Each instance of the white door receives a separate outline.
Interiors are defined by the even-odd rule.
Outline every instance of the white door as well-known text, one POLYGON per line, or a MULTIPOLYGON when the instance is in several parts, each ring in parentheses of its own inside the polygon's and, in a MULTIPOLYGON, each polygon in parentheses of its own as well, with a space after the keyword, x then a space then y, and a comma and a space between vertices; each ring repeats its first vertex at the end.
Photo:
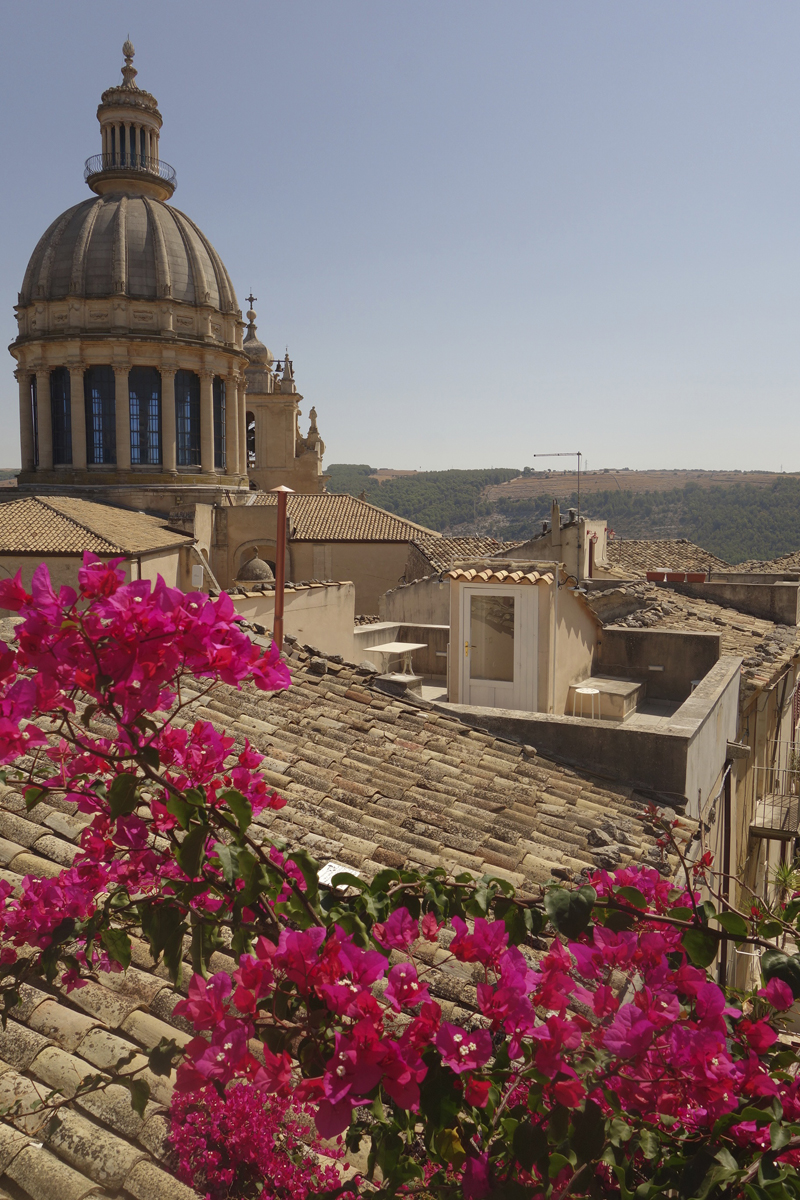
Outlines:
POLYGON ((536 711, 538 593, 535 586, 499 587, 488 584, 463 586, 461 621, 463 649, 460 702, 470 705, 536 711))

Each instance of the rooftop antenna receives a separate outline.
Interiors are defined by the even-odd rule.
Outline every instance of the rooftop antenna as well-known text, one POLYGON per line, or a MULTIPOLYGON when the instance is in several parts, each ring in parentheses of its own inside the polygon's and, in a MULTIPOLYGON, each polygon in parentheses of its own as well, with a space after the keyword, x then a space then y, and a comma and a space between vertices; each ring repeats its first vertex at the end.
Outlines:
POLYGON ((577 513, 578 523, 580 520, 580 488, 581 466, 582 452, 557 452, 549 454, 534 454, 533 457, 577 457, 577 513))

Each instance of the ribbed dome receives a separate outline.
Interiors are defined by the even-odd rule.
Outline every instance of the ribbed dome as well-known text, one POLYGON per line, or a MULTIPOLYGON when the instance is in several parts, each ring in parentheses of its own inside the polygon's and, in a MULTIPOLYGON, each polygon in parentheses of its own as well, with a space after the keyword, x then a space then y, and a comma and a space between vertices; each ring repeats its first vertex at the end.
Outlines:
POLYGON ((21 306, 40 300, 59 300, 71 295, 82 297, 107 297, 124 295, 137 299, 153 300, 165 298, 197 306, 208 305, 221 312, 238 312, 238 304, 228 273, 213 246, 185 214, 161 201, 148 197, 117 192, 88 199, 65 212, 53 222, 40 240, 28 264, 19 300, 21 306))
POLYGON ((268 563, 261 559, 257 554, 241 567, 236 578, 236 582, 274 582, 274 575, 268 563))

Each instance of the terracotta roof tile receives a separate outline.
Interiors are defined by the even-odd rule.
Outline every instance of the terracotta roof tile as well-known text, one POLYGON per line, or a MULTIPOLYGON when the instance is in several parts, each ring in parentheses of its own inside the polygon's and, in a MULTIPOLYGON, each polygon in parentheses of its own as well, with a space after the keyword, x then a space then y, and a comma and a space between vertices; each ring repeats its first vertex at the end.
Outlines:
POLYGON ((610 539, 607 544, 606 558, 613 567, 624 569, 628 577, 645 577, 647 571, 663 568, 677 570, 720 570, 729 569, 729 564, 700 547, 684 539, 643 540, 610 539))
MULTIPOLYGON (((294 685, 288 693, 266 695, 249 686, 239 691, 220 684, 213 696, 189 706, 182 720, 188 725, 200 716, 228 729, 241 745, 248 736, 268 758, 268 776, 289 800, 284 810, 262 813, 252 828, 266 837, 274 833, 306 848, 318 861, 338 861, 370 877, 384 866, 447 866, 506 877, 525 890, 552 877, 597 865, 600 852, 591 848, 586 835, 599 822, 635 843, 617 847, 622 861, 656 854, 643 800, 627 787, 538 758, 532 749, 505 742, 424 707, 380 693, 349 664, 335 678, 307 675, 308 655, 289 644, 294 685)), ((70 1096, 77 1079, 109 1068, 124 1055, 151 1047, 164 1035, 185 1041, 186 1022, 171 1015, 178 996, 162 964, 155 970, 145 942, 132 939, 132 968, 127 975, 101 976, 67 995, 58 985, 22 986, 22 1001, 0 1036, 0 1105, 18 1098, 32 1104, 54 1087, 70 1096)), ((172 1082, 145 1074, 153 1089, 143 1119, 132 1110, 129 1093, 119 1085, 75 1096, 66 1107, 64 1128, 34 1150, 22 1122, 41 1119, 31 1112, 0 1121, 0 1197, 4 1182, 17 1200, 67 1200, 112 1194, 120 1200, 198 1200, 170 1175, 164 1114, 172 1082)), ((19 885, 18 869, 56 870, 56 858, 79 837, 82 822, 67 805, 39 804, 27 814, 21 797, 0 785, 0 825, 14 841, 6 874, 19 885)), ((471 972, 441 965, 440 947, 431 947, 431 990, 454 1020, 475 1002, 471 972)), ((217 953, 211 971, 235 969, 232 957, 217 953)), ((137 1056, 127 1069, 134 1070, 143 1061, 137 1056)))
MULTIPOLYGON (((295 541, 371 541, 410 542, 421 534, 436 538, 437 534, 423 526, 395 515, 374 505, 346 494, 323 494, 318 495, 290 494, 287 499, 287 510, 290 523, 291 539, 295 541)), ((277 504, 277 497, 269 493, 257 493, 253 503, 259 506, 272 506, 277 504)))
POLYGON ((145 514, 71 497, 48 497, 26 496, 0 500, 0 554, 34 554, 39 555, 82 554, 85 549, 102 556, 136 554, 183 545, 193 539, 169 529, 163 519, 145 514))
POLYGON ((439 573, 458 560, 493 556, 500 552, 511 550, 524 543, 518 542, 502 542, 492 537, 449 537, 430 536, 415 538, 412 544, 413 549, 417 551, 428 567, 428 573, 439 573))

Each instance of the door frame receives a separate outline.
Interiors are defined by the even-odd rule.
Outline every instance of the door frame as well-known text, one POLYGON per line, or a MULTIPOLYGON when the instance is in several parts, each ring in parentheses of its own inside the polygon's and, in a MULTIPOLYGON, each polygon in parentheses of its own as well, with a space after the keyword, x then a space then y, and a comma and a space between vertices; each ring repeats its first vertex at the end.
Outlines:
MULTIPOLYGON (((511 709, 529 712, 537 711, 538 657, 538 588, 533 585, 509 585, 485 583, 461 585, 460 610, 460 637, 459 703, 470 705, 470 600, 473 595, 485 594, 514 597, 514 674, 511 709)), ((486 681, 487 686, 491 686, 491 681, 486 681)))

